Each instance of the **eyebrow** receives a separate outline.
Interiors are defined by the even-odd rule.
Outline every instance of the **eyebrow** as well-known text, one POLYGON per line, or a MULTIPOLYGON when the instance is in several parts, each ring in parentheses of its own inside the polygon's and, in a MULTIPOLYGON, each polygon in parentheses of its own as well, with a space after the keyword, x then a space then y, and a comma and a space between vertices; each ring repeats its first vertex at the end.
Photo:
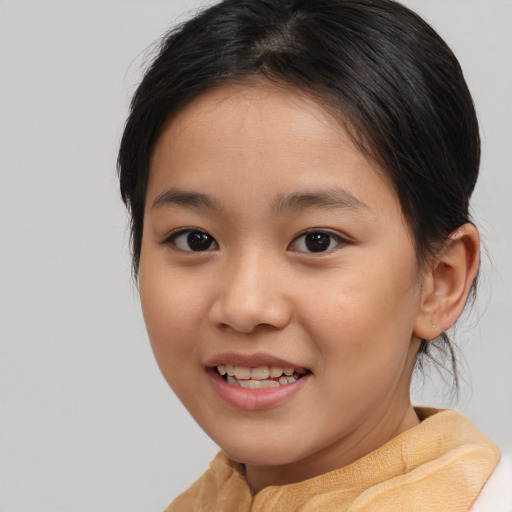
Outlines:
POLYGON ((170 188, 157 196, 153 203, 151 208, 153 211, 159 208, 169 205, 178 205, 201 210, 221 211, 223 208, 219 199, 202 193, 181 191, 173 188, 170 188))
POLYGON ((370 211, 369 207, 349 191, 341 188, 331 188, 329 189, 314 190, 305 192, 294 193, 286 196, 280 195, 276 199, 272 204, 272 211, 278 215, 291 210, 326 208, 358 210, 366 210, 370 211))
MULTIPOLYGON (((282 214, 289 211, 305 209, 329 208, 359 210, 363 209, 370 210, 370 208, 349 191, 341 188, 332 188, 330 189, 314 190, 302 192, 298 192, 287 195, 278 195, 271 205, 271 211, 276 214, 282 214)), ((188 191, 181 191, 174 188, 170 188, 159 194, 153 202, 151 209, 155 210, 168 205, 177 205, 200 210, 206 210, 218 212, 224 209, 221 201, 217 198, 203 193, 188 191)))

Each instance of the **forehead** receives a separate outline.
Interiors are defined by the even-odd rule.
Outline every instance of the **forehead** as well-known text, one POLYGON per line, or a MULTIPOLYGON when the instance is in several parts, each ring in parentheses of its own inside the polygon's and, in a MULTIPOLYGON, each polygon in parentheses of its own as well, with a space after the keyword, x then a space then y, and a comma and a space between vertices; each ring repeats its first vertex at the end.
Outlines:
POLYGON ((178 137, 183 140, 201 139, 201 143, 218 140, 225 144, 244 140, 250 144, 261 144, 267 146, 274 140, 275 131, 279 131, 283 143, 289 133, 288 144, 296 141, 296 145, 306 150, 301 143, 305 139, 312 142, 317 141, 326 144, 333 143, 338 145, 346 142, 346 134, 339 123, 320 102, 299 89, 284 84, 272 83, 262 79, 254 79, 248 82, 228 84, 209 90, 191 101, 166 123, 161 135, 160 139, 178 137), (203 137, 206 131, 209 137, 203 137))
POLYGON ((164 126, 152 156, 148 196, 153 195, 167 186, 227 191, 223 184, 229 183, 231 192, 234 184, 238 184, 241 196, 249 195, 261 186, 277 193, 290 193, 290 188, 330 188, 337 183, 354 191, 353 196, 360 194, 378 206, 385 195, 386 202, 397 203, 395 194, 381 169, 361 152, 341 123, 318 101, 299 90, 262 81, 256 81, 249 84, 230 84, 208 91, 188 104, 164 126))

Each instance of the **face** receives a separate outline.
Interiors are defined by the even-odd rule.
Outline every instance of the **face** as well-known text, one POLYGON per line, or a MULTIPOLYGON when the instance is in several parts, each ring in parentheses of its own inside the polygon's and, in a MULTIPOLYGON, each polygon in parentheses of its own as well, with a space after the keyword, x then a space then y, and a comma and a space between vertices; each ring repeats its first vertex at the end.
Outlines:
POLYGON ((313 100, 292 90, 260 83, 219 87, 194 100, 165 126, 152 155, 140 263, 140 293, 147 328, 156 359, 168 383, 201 427, 235 460, 246 463, 249 480, 272 483, 291 482, 323 473, 360 457, 408 427, 411 411, 408 390, 418 344, 413 331, 420 306, 420 278, 412 240, 395 194, 377 167, 360 152, 337 121, 313 100))

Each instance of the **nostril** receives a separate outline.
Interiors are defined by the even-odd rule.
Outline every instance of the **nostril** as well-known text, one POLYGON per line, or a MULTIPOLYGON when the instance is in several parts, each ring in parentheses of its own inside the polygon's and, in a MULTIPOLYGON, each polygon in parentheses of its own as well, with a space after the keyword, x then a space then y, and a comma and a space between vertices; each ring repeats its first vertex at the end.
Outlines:
POLYGON ((224 330, 232 330, 242 334, 252 334, 256 331, 282 329, 290 322, 292 311, 291 305, 288 301, 284 292, 285 286, 277 280, 275 275, 269 275, 262 266, 262 259, 251 255, 245 255, 237 260, 230 262, 229 273, 219 277, 219 291, 211 305, 209 313, 209 320, 216 328, 224 330))
POLYGON ((209 316, 211 324, 224 331, 234 331, 240 334, 251 335, 256 333, 271 332, 277 329, 282 329, 288 325, 291 319, 291 309, 286 304, 279 307, 268 305, 253 306, 240 304, 231 307, 225 304, 216 304, 212 309, 209 316))

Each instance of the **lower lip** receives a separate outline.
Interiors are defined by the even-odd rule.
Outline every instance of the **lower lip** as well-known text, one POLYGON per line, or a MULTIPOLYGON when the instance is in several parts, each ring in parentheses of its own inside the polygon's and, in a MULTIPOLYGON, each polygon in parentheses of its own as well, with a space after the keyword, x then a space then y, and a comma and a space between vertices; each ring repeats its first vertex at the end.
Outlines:
POLYGON ((305 375, 292 383, 277 387, 257 389, 249 389, 229 384, 213 369, 209 369, 208 373, 213 387, 222 400, 234 408, 249 411, 261 410, 275 408, 283 403, 299 392, 310 379, 311 375, 305 375))

